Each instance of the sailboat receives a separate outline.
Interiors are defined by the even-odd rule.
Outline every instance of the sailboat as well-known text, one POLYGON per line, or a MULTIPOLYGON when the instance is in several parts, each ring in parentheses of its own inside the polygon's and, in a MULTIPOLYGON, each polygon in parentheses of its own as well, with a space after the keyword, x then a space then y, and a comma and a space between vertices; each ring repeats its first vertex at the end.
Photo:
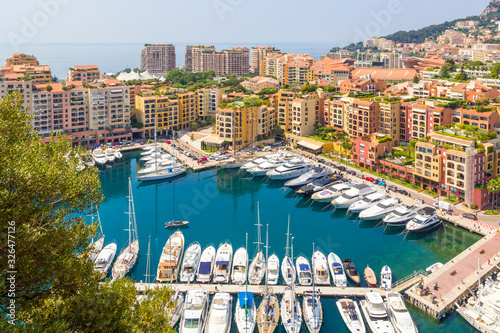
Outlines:
MULTIPOLYGON (((252 292, 248 292, 248 280, 249 279, 245 278, 245 292, 239 292, 235 311, 235 320, 237 328, 240 333, 249 333, 253 332, 255 328, 257 311, 252 292)), ((247 239, 245 248, 247 248, 248 242, 248 233, 246 236, 247 239)), ((249 276, 246 273, 245 276, 249 276)))
POLYGON ((266 262, 264 258, 262 250, 260 250, 261 240, 261 231, 259 203, 257 203, 258 220, 257 227, 258 234, 257 247, 257 253, 250 264, 248 280, 249 280, 250 284, 255 285, 259 285, 263 278, 264 274, 264 270, 266 262))
MULTIPOLYGON (((320 297, 315 291, 316 279, 313 279, 313 289, 312 294, 308 292, 304 294, 303 299, 303 308, 304 320, 308 329, 310 333, 317 333, 320 331, 323 321, 323 311, 322 306, 320 301, 320 297)), ((312 264, 313 266, 313 271, 316 271, 317 262, 313 260, 312 264)), ((313 246, 313 253, 315 253, 314 248, 314 243, 313 246)))
MULTIPOLYGON (((103 247, 105 236, 103 233, 102 226, 99 215, 98 211, 97 210, 97 215, 100 229, 101 233, 102 236, 95 241, 94 241, 90 244, 91 250, 89 254, 89 260, 94 263, 98 255, 101 251, 103 247)), ((94 216, 92 212, 91 214, 91 223, 93 224, 94 220, 94 216)), ((93 208, 90 209, 93 210, 93 208)))
MULTIPOLYGON (((158 157, 155 153, 155 161, 154 165, 155 167, 155 171, 139 176, 137 180, 144 181, 150 181, 161 180, 171 178, 182 174, 186 172, 186 168, 183 166, 176 166, 174 163, 171 167, 164 170, 158 170, 158 162, 157 164, 158 157)), ((155 151, 157 148, 157 117, 155 114, 155 130, 154 135, 155 147, 155 151)), ((173 162, 175 158, 174 156, 175 152, 173 150, 172 158, 173 162)), ((172 146, 172 150, 174 149, 172 146)))
POLYGON ((133 199, 133 193, 132 188, 131 179, 129 176, 129 212, 127 213, 129 216, 128 230, 129 234, 128 246, 121 252, 116 261, 113 267, 112 272, 112 276, 113 280, 120 278, 126 275, 132 268, 135 264, 137 260, 139 252, 139 241, 137 235, 137 228, 134 204, 133 199))
MULTIPOLYGON (((285 329, 287 333, 297 333, 300 331, 302 323, 302 313, 300 303, 297 298, 294 288, 295 282, 295 277, 291 282, 290 287, 286 287, 284 293, 282 300, 281 307, 281 312, 282 322, 285 329)), ((291 252, 291 256, 293 259, 293 236, 292 239, 291 252)))
POLYGON ((286 247, 286 254, 284 258, 281 266, 281 270, 283 278, 286 284, 290 286, 291 284, 295 282, 296 276, 296 272, 295 267, 293 263, 293 258, 292 260, 289 256, 289 240, 290 232, 289 234, 290 222, 290 217, 289 215, 288 220, 287 236, 286 247))
MULTIPOLYGON (((258 309, 257 316, 257 324, 259 333, 272 333, 276 329, 279 319, 279 303, 277 298, 269 293, 268 284, 268 280, 266 277, 265 285, 266 287, 264 296, 262 301, 258 309)), ((266 262, 268 262, 268 247, 269 249, 268 240, 268 224, 266 227, 266 262)), ((266 265, 266 273, 268 269, 266 265)))

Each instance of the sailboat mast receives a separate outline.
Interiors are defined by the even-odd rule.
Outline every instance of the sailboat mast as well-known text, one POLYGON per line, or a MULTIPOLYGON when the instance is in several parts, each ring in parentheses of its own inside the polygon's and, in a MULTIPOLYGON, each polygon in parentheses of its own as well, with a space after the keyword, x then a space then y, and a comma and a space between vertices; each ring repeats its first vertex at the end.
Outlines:
POLYGON ((259 202, 257 202, 258 217, 258 221, 257 225, 258 229, 258 233, 257 238, 258 236, 257 245, 257 255, 260 251, 261 237, 261 232, 260 215, 260 209, 259 202))
POLYGON ((313 283, 313 297, 312 301, 313 309, 313 323, 315 320, 315 274, 314 257, 315 249, 315 245, 313 242, 313 256, 312 269, 313 275, 312 273, 313 283))
POLYGON ((266 294, 268 293, 268 251, 269 247, 268 242, 268 223, 266 226, 266 260, 265 264, 266 268, 265 280, 266 294))
POLYGON ((128 230, 129 238, 128 244, 130 247, 131 241, 132 221, 132 207, 131 202, 132 196, 131 198, 132 192, 131 179, 129 176, 129 197, 128 195, 129 203, 129 213, 128 211, 129 219, 129 226, 128 230))
POLYGON ((290 221, 290 213, 288 216, 288 223, 287 232, 286 236, 287 234, 286 245, 285 249, 286 251, 286 255, 284 256, 288 256, 289 252, 289 239, 290 233, 289 235, 290 221))
POLYGON ((248 320, 248 266, 249 262, 248 257, 249 259, 248 253, 248 249, 247 251, 248 245, 248 233, 246 233, 246 243, 245 247, 247 252, 247 259, 245 267, 245 313, 246 321, 247 325, 245 325, 245 332, 247 332, 248 320))
MULTIPOLYGON (((292 291, 292 298, 291 300, 293 303, 291 307, 292 309, 292 317, 291 315, 293 325, 295 326, 295 311, 296 297, 294 293, 294 287, 295 279, 292 275, 291 287, 292 291)), ((294 237, 292 237, 291 240, 291 260, 293 266, 293 243, 294 237)))
POLYGON ((145 273, 146 281, 146 289, 145 287, 146 294, 150 283, 150 242, 151 236, 149 236, 148 245, 147 261, 146 268, 146 275, 145 273))
POLYGON ((101 233, 101 235, 105 235, 103 234, 102 225, 100 219, 99 213, 98 210, 96 212, 99 225, 101 233))
POLYGON ((157 119, 158 115, 156 109, 155 112, 155 128, 154 137, 155 143, 154 147, 155 161, 155 172, 157 172, 157 119))
MULTIPOLYGON (((132 211, 131 209, 132 217, 132 224, 133 230, 132 238, 134 241, 138 239, 137 231, 137 227, 135 211, 135 207, 133 197, 133 192, 131 184, 131 181, 130 184, 130 194, 131 200, 130 198, 131 205, 132 211)), ((130 177, 129 180, 130 182, 130 177)))

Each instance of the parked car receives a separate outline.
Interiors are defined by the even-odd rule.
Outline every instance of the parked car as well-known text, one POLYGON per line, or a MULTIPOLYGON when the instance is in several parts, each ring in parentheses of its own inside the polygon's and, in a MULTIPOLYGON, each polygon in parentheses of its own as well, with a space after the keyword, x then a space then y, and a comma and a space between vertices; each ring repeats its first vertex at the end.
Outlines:
POLYGON ((385 181, 381 178, 377 178, 374 182, 376 184, 382 183, 385 181))
POLYGON ((398 188, 397 187, 393 185, 389 185, 388 188, 390 191, 397 192, 398 190, 398 188))
POLYGON ((377 184, 382 187, 386 187, 387 186, 385 182, 381 181, 382 182, 378 182, 377 184))
POLYGON ((356 172, 352 170, 348 170, 347 173, 352 175, 356 175, 356 172))
POLYGON ((361 179, 365 179, 365 176, 361 173, 356 173, 356 175, 355 176, 361 179))
POLYGON ((192 156, 193 161, 194 160, 198 160, 197 156, 192 156))
POLYGON ((364 179, 370 182, 374 182, 376 180, 372 177, 367 177, 364 179))
POLYGON ((400 188, 397 192, 403 195, 409 196, 408 195, 410 194, 405 190, 401 189, 400 188))
POLYGON ((465 213, 462 215, 465 219, 466 218, 473 220, 478 220, 478 219, 476 214, 469 213, 465 213))
POLYGON ((337 166, 337 168, 338 170, 343 172, 347 170, 346 169, 344 166, 337 166))

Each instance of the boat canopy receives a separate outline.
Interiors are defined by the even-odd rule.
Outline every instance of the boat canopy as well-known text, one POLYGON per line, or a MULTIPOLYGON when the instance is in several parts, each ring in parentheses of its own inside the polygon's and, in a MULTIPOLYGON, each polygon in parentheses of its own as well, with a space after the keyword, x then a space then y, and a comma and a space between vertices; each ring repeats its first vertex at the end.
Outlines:
POLYGON ((334 262, 332 266, 334 268, 341 268, 342 266, 340 263, 334 262))
POLYGON ((229 262, 227 261, 218 261, 217 260, 216 265, 225 265, 225 266, 229 265, 229 262))
POLYGON ((211 271, 211 262, 201 262, 200 265, 199 273, 202 274, 209 274, 211 271))
POLYGON ((248 307, 252 307, 253 305, 253 293, 251 292, 239 292, 239 301, 240 307, 244 307, 246 304, 248 307))
POLYGON ((300 264, 299 267, 301 271, 309 271, 310 269, 309 265, 307 264, 300 264))

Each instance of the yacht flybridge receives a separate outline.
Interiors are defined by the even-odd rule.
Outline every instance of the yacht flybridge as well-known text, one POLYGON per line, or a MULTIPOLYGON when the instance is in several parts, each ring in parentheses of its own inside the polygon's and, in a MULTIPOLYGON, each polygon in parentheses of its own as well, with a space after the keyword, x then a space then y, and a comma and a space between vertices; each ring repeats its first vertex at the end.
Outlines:
POLYGON ((300 176, 285 183, 284 185, 288 187, 296 187, 305 185, 317 179, 325 176, 331 174, 331 172, 321 167, 315 167, 310 170, 310 171, 305 173, 300 176))
POLYGON ((418 211, 415 217, 411 221, 407 223, 406 228, 407 232, 424 232, 432 229, 442 224, 441 220, 438 216, 435 208, 431 207, 424 207, 418 211))
POLYGON ((305 161, 301 159, 293 159, 274 170, 268 171, 266 174, 270 179, 275 180, 286 180, 298 177, 306 173, 312 169, 311 163, 305 161))

